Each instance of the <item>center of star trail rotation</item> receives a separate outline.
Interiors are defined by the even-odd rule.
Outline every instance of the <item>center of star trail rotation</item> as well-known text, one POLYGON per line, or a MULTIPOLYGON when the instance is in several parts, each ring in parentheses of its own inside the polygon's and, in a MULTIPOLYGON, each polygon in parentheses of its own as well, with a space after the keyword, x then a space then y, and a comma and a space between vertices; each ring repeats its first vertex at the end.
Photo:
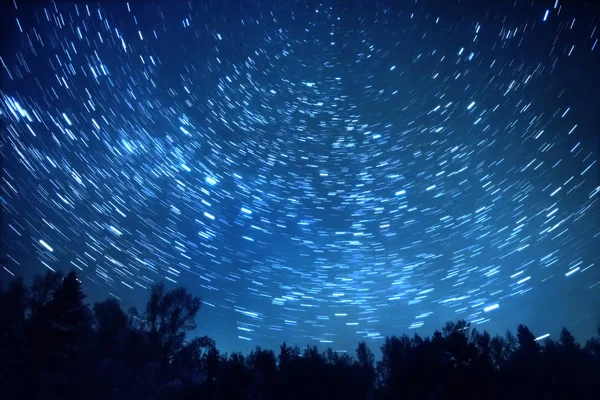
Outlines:
POLYGON ((90 291, 132 302, 145 296, 145 289, 161 280, 182 285, 203 296, 200 329, 261 345, 280 342, 349 344, 459 318, 503 330, 523 320, 542 330, 558 329, 558 316, 598 320, 590 305, 599 297, 597 140, 598 82, 598 14, 557 2, 554 6, 502 5, 491 8, 460 3, 363 6, 347 3, 259 5, 239 4, 226 10, 215 4, 144 5, 139 4, 12 6, 8 17, 12 35, 2 53, 2 185, 4 274, 76 268, 90 291))

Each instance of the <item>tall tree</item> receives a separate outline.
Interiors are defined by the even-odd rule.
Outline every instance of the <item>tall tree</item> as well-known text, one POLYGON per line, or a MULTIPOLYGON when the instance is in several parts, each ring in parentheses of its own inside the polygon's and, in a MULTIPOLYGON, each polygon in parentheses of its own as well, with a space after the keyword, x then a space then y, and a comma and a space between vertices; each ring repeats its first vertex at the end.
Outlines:
POLYGON ((246 360, 249 369, 252 375, 253 389, 255 398, 270 399, 275 399, 275 385, 273 384, 277 378, 277 362, 275 354, 270 350, 262 349, 258 347, 250 353, 246 360))
POLYGON ((126 358, 127 342, 130 332, 130 328, 128 316, 121 308, 119 302, 115 299, 107 299, 107 300, 94 304, 93 310, 95 339, 94 346, 95 350, 94 389, 95 398, 102 399, 116 396, 123 392, 131 380, 131 370, 126 358))
POLYGON ((163 367, 172 360, 176 353, 182 349, 184 343, 185 335, 196 328, 195 317, 201 306, 201 301, 200 297, 192 295, 183 287, 166 292, 164 282, 152 287, 150 297, 144 314, 144 318, 151 348, 159 358, 159 361, 163 367))
POLYGON ((48 274, 41 280, 34 282, 32 293, 32 306, 28 334, 28 340, 32 341, 30 357, 32 372, 36 371, 38 376, 37 397, 43 396, 51 398, 76 398, 81 395, 86 372, 82 365, 87 365, 85 361, 89 351, 92 319, 88 305, 84 303, 85 295, 81 287, 81 283, 74 272, 70 272, 63 278, 58 275, 52 275, 48 274))
POLYGON ((28 342, 25 335, 26 331, 28 298, 29 292, 22 279, 17 279, 10 282, 6 291, 0 291, 0 372, 0 386, 9 392, 14 388, 23 387, 26 381, 26 371, 28 359, 27 360, 26 353, 28 342))
POLYGON ((375 360, 375 356, 364 341, 360 341, 356 350, 356 356, 355 367, 357 370, 355 383, 357 388, 356 397, 365 399, 372 398, 376 377, 375 360))

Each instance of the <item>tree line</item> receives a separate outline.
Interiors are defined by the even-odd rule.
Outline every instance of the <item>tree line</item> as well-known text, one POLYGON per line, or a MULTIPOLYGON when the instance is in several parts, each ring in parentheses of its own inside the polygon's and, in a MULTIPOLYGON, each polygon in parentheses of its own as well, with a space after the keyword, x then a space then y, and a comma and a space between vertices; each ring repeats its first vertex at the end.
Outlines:
POLYGON ((564 327, 557 341, 547 338, 541 344, 527 327, 519 324, 515 335, 508 330, 503 337, 479 331, 465 321, 451 322, 428 337, 406 335, 387 337, 381 347, 381 358, 378 362, 365 342, 359 342, 354 356, 337 353, 330 348, 321 353, 316 346, 292 347, 283 342, 278 353, 258 347, 247 355, 239 353, 224 354, 218 350, 213 339, 206 337, 189 338, 188 334, 196 328, 196 316, 201 306, 201 299, 182 288, 168 290, 162 283, 152 287, 143 313, 133 308, 125 312, 116 299, 110 299, 88 306, 80 281, 73 271, 65 275, 49 272, 27 285, 20 278, 9 282, 0 292, 0 396, 5 399, 86 399, 144 400, 241 399, 256 400, 285 399, 370 399, 374 400, 403 399, 600 399, 600 331, 582 347, 564 327))

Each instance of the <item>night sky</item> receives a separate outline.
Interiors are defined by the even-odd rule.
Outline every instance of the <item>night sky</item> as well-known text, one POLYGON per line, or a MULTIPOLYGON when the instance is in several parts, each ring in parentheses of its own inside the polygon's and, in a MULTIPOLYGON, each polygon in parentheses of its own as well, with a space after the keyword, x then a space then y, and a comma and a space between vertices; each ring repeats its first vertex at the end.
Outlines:
POLYGON ((174 1, 92 4, 4 5, 1 11, 4 27, 0 71, 2 249, 1 279, 75 268, 92 303, 113 295, 126 307, 144 307, 148 287, 159 280, 184 286, 204 299, 196 333, 212 336, 222 350, 247 350, 259 344, 273 349, 283 341, 297 345, 318 344, 352 352, 360 339, 377 348, 386 335, 417 332, 428 335, 448 320, 466 319, 478 328, 499 333, 525 322, 538 337, 566 326, 581 340, 593 334, 600 319, 600 185, 598 164, 600 123, 600 8, 592 2, 480 1, 301 2, 174 1))

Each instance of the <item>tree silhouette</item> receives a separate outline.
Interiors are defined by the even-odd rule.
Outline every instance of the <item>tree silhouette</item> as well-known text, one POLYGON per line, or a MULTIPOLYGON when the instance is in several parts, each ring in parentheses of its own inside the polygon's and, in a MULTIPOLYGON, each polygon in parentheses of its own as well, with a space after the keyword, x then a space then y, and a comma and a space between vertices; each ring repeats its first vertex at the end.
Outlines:
POLYGON ((176 353, 182 349, 186 334, 196 328, 195 317, 200 308, 201 302, 200 297, 190 295, 185 288, 179 288, 165 293, 165 284, 161 283, 152 287, 151 294, 144 315, 144 325, 148 335, 150 349, 158 358, 163 368, 172 360, 176 353))
POLYGON ((356 361, 354 365, 355 370, 353 376, 355 377, 356 389, 356 398, 367 399, 372 398, 377 376, 375 366, 375 356, 364 341, 360 341, 356 350, 356 361))
POLYGON ((125 390, 131 376, 131 371, 126 358, 127 351, 130 349, 127 342, 130 334, 129 318, 121 308, 117 300, 109 299, 102 302, 96 303, 93 307, 95 338, 95 373, 96 379, 94 392, 97 398, 107 398, 125 390))
POLYGON ((22 279, 17 279, 9 283, 7 290, 0 293, 0 369, 0 387, 8 389, 25 385, 26 381, 26 371, 28 363, 27 352, 29 343, 26 336, 28 307, 29 299, 29 291, 22 279))
POLYGON ((277 378, 277 360, 275 354, 270 350, 264 350, 258 347, 250 353, 247 358, 247 365, 252 374, 251 381, 253 382, 252 389, 254 394, 252 398, 275 399, 275 388, 272 384, 277 378))
POLYGON ((600 390, 600 331, 582 347, 567 329, 563 328, 555 342, 549 338, 540 343, 526 326, 519 325, 515 336, 509 331, 502 337, 478 331, 465 321, 450 322, 429 337, 403 335, 387 337, 381 347, 381 357, 378 362, 365 342, 359 342, 354 355, 309 345, 301 350, 283 343, 277 356, 270 350, 257 347, 246 356, 240 353, 221 354, 212 338, 204 337, 189 337, 196 327, 195 318, 200 306, 200 299, 181 288, 169 290, 162 283, 152 287, 143 314, 132 308, 126 314, 117 300, 111 299, 87 306, 80 282, 75 274, 48 273, 28 286, 21 280, 14 280, 0 292, 0 363, 2 392, 11 394, 10 398, 39 399, 191 400, 200 399, 237 399, 260 400, 283 399, 311 399, 378 400, 407 398, 516 399, 596 399, 600 390))
POLYGON ((60 274, 48 273, 42 278, 37 278, 31 288, 30 313, 25 335, 29 343, 25 356, 28 363, 29 373, 36 378, 29 395, 33 398, 76 398, 81 395, 79 391, 88 375, 85 370, 85 360, 89 350, 92 318, 87 305, 83 302, 85 298, 80 282, 75 273, 71 272, 63 278, 60 274))

